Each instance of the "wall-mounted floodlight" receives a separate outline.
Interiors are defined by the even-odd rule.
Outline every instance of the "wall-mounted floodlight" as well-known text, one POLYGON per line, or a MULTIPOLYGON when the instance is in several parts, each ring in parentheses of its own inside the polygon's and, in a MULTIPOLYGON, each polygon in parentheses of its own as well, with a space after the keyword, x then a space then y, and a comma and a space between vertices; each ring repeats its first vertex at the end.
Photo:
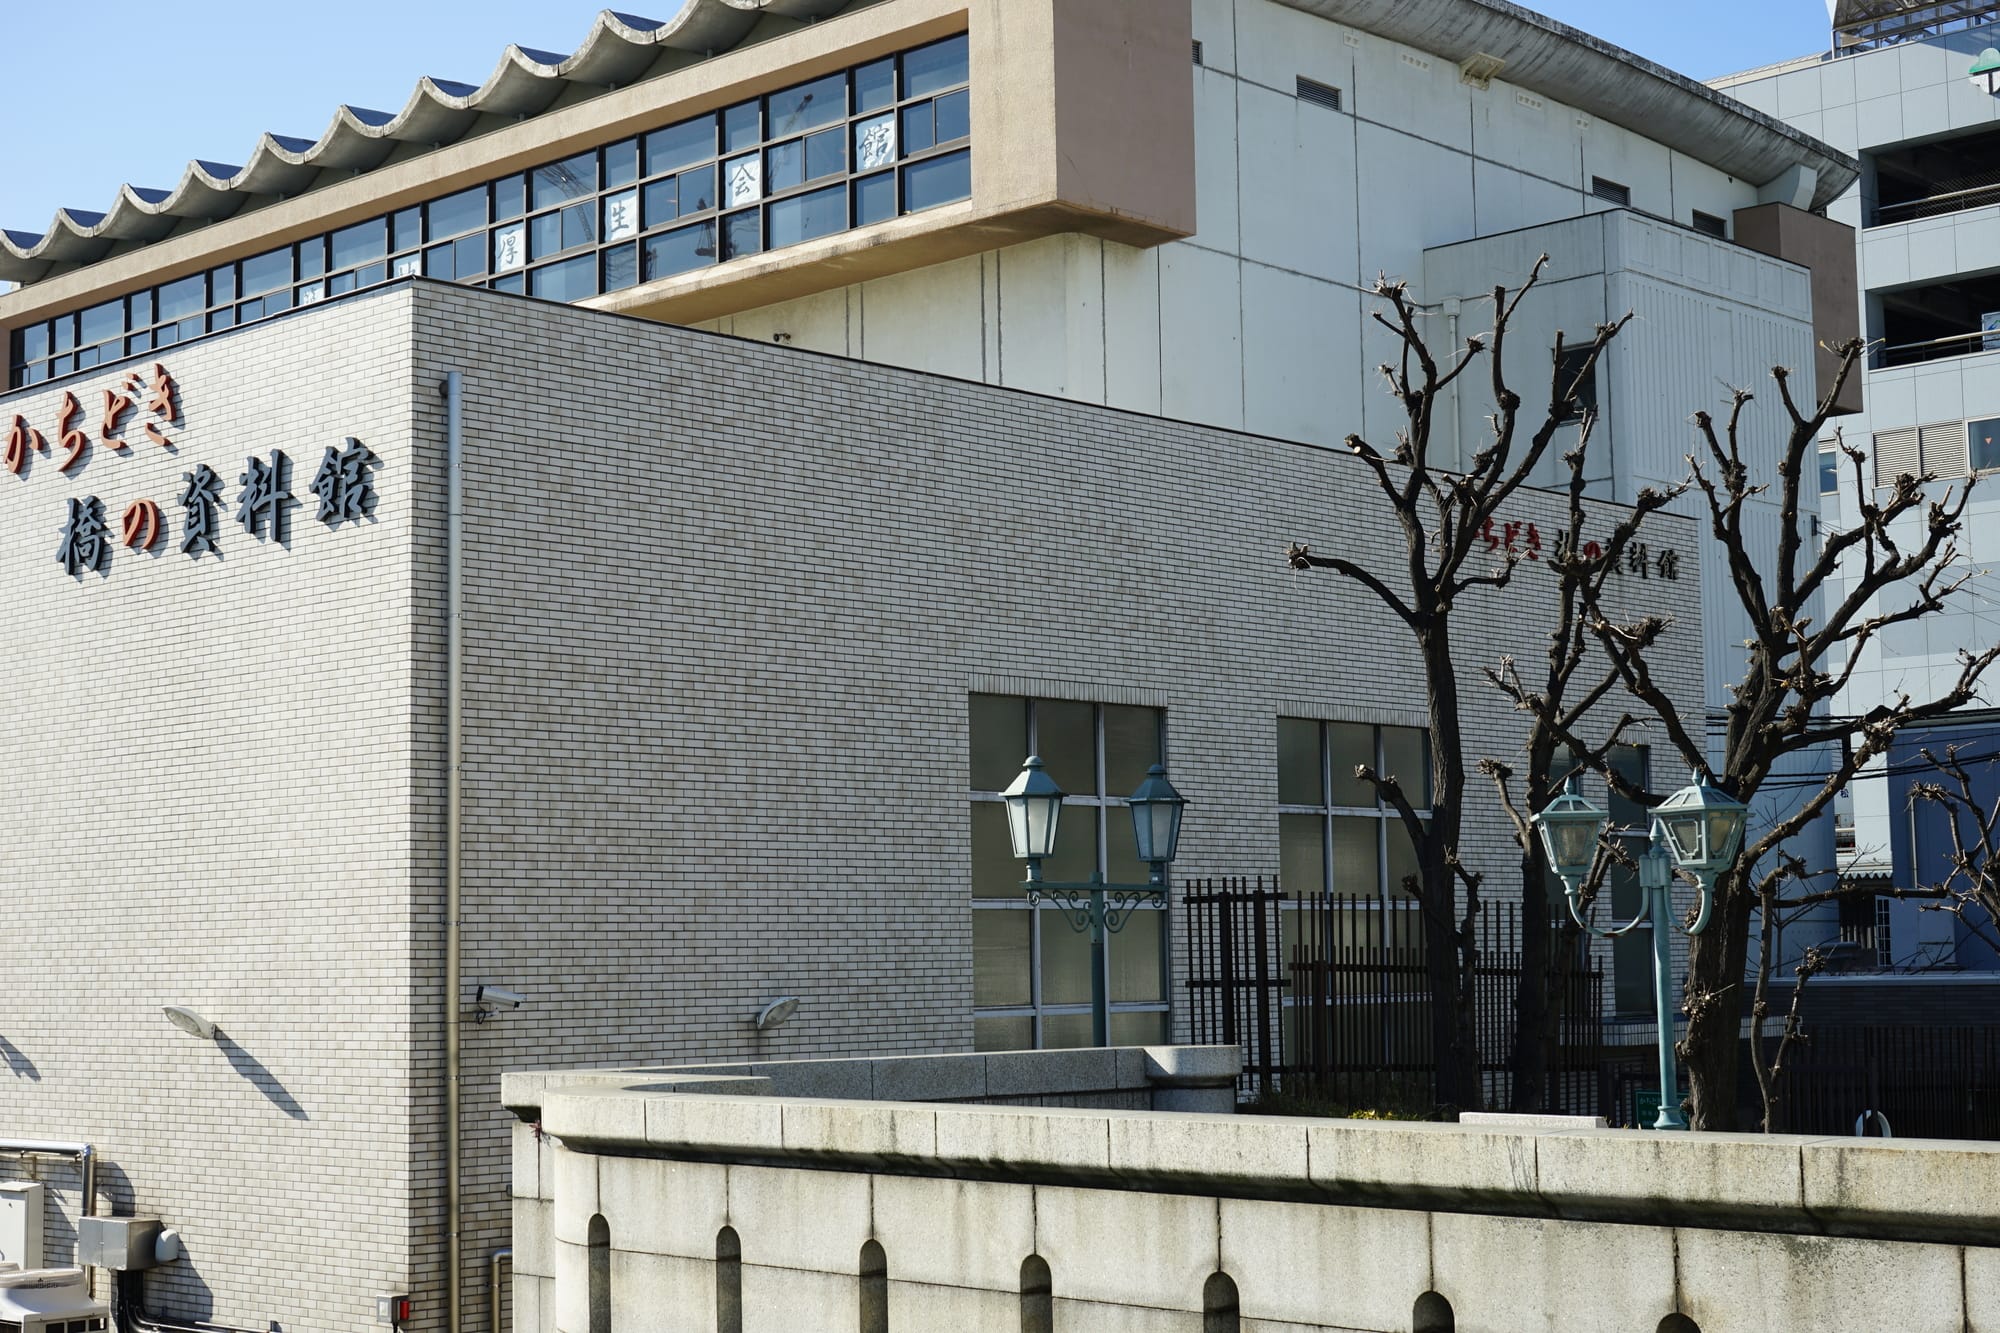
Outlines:
POLYGON ((175 1026, 190 1034, 206 1040, 213 1040, 217 1033, 216 1025, 190 1009, 175 1005, 163 1006, 163 1013, 175 1026))
POLYGON ((781 1026, 792 1017, 798 1008, 800 1002, 797 996, 785 996, 774 1000, 763 1006, 754 1019, 755 1027, 760 1031, 767 1031, 781 1026))
POLYGON ((483 1023, 500 1011, 519 1009, 527 1000, 523 993, 496 986, 482 984, 476 987, 473 1010, 475 1021, 483 1023))

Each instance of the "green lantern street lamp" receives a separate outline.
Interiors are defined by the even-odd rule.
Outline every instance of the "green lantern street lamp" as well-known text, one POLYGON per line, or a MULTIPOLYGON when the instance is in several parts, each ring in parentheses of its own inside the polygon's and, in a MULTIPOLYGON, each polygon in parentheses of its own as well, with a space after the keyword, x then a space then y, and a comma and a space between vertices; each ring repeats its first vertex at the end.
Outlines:
POLYGON ((1027 860, 1030 880, 1039 878, 1041 859, 1053 856, 1064 793, 1046 771, 1039 757, 1030 756, 1016 778, 1002 794, 1007 813, 1008 827, 1014 855, 1027 860))
POLYGON ((1143 903, 1166 901, 1166 867, 1175 859, 1186 801, 1167 779, 1163 766, 1155 764, 1128 801, 1139 858, 1150 865, 1150 881, 1143 885, 1108 883, 1097 871, 1085 882, 1056 882, 1043 879, 1040 861, 1053 855, 1064 794, 1037 757, 1030 756, 1013 782, 1003 793, 1013 854, 1026 862, 1025 886, 1031 909, 1045 896, 1055 901, 1074 930, 1090 932, 1093 1042, 1099 1046, 1109 1045, 1105 955, 1107 935, 1121 930, 1134 908, 1143 903))
POLYGON ((1183 814, 1187 803, 1167 780, 1163 766, 1156 763, 1128 801, 1132 814, 1138 858, 1151 866, 1151 884, 1160 885, 1164 879, 1164 867, 1175 859, 1183 814))
POLYGON ((1573 776, 1560 796, 1532 818, 1549 863, 1563 881, 1570 914, 1583 929, 1604 938, 1617 938, 1647 924, 1651 927, 1654 958, 1656 1015, 1661 1098, 1655 1130, 1686 1129, 1676 1094, 1678 1085, 1672 1036, 1670 933, 1674 925, 1671 898, 1674 866, 1697 881, 1699 895, 1696 919, 1686 930, 1690 936, 1702 934, 1710 919, 1716 878, 1732 864, 1741 846, 1748 807, 1696 777, 1691 785, 1676 792, 1652 812, 1650 845, 1639 857, 1639 880, 1644 903, 1640 914, 1624 925, 1601 930, 1583 919, 1581 894, 1609 815, 1580 796, 1573 776))

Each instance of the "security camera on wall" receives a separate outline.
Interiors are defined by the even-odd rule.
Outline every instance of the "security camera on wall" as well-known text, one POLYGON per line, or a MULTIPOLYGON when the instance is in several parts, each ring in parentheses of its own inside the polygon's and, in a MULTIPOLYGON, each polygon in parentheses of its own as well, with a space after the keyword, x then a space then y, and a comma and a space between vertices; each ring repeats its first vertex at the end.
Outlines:
POLYGON ((519 992, 496 986, 482 984, 476 987, 473 1010, 475 1021, 484 1022, 501 1011, 519 1009, 526 1001, 527 997, 519 992))

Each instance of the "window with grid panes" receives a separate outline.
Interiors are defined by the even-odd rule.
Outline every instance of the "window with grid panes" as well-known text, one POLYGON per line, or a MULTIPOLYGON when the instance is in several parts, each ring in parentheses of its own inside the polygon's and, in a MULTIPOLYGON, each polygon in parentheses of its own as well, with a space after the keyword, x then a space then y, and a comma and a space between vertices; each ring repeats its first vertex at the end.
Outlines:
MULTIPOLYGON (((1377 799, 1373 786, 1354 775, 1360 765, 1398 779, 1420 813, 1427 812, 1430 798, 1428 735, 1424 729, 1281 717, 1277 721, 1280 887, 1288 899, 1281 906, 1281 957, 1288 962, 1307 956, 1336 957, 1346 950, 1415 949, 1422 945, 1422 929, 1415 898, 1404 882, 1419 872, 1415 848, 1398 815, 1377 799)), ((1349 1051, 1388 1050, 1394 1028, 1416 1012, 1395 996, 1362 986, 1343 997, 1333 1020, 1343 1031, 1330 1038, 1349 1051)), ((1287 1048, 1298 1050, 1292 996, 1284 1000, 1287 1048)))
POLYGON ((826 76, 255 256, 13 331, 8 346, 9 387, 31 385, 403 276, 417 275, 570 302, 801 243, 971 197, 969 45, 961 34, 826 76))
MULTIPOLYGON (((1045 878, 1079 883, 1096 871, 1112 882, 1144 883, 1150 869, 1138 860, 1127 798, 1140 785, 1151 765, 1164 761, 1164 712, 1155 708, 976 694, 969 699, 970 771, 970 829, 976 1049, 991 1050, 1087 1046, 1091 1040, 1090 939, 1053 906, 1030 910, 1023 887, 1026 866, 1012 855, 1000 794, 1033 753, 1066 794, 1055 856, 1043 864, 1045 878)), ((1106 963, 1112 1045, 1157 1043, 1167 1036, 1165 908, 1140 906, 1107 941, 1106 963)))

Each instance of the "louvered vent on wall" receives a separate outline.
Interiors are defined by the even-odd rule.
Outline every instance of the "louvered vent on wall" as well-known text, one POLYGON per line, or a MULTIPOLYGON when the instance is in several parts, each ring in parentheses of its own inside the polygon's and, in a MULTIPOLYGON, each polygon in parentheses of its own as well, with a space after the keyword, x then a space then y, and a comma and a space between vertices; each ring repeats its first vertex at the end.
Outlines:
POLYGON ((1872 439, 1872 453, 1874 464, 1876 487, 1887 487, 1893 485, 1896 478, 1901 474, 1917 475, 1921 470, 1919 458, 1919 433, 1916 427, 1874 432, 1872 439))
POLYGON ((1692 226, 1694 230, 1718 238, 1726 239, 1728 232, 1726 220, 1721 217, 1695 210, 1692 215, 1692 226))
POLYGON ((1593 196, 1601 200, 1623 207, 1628 207, 1631 201, 1630 190, 1628 186, 1600 177, 1593 176, 1591 187, 1593 196))
POLYGON ((1334 111, 1340 111, 1344 108, 1341 89, 1299 75, 1296 81, 1296 94, 1299 100, 1334 111))
POLYGON ((1967 431, 1962 421, 1925 424, 1920 429, 1920 459, 1924 472, 1943 478, 1967 476, 1969 472, 1967 431))
POLYGON ((1203 48, 1203 43, 1199 40, 1195 40, 1192 45, 1192 49, 1193 65, 1200 66, 1204 65, 1203 48))

